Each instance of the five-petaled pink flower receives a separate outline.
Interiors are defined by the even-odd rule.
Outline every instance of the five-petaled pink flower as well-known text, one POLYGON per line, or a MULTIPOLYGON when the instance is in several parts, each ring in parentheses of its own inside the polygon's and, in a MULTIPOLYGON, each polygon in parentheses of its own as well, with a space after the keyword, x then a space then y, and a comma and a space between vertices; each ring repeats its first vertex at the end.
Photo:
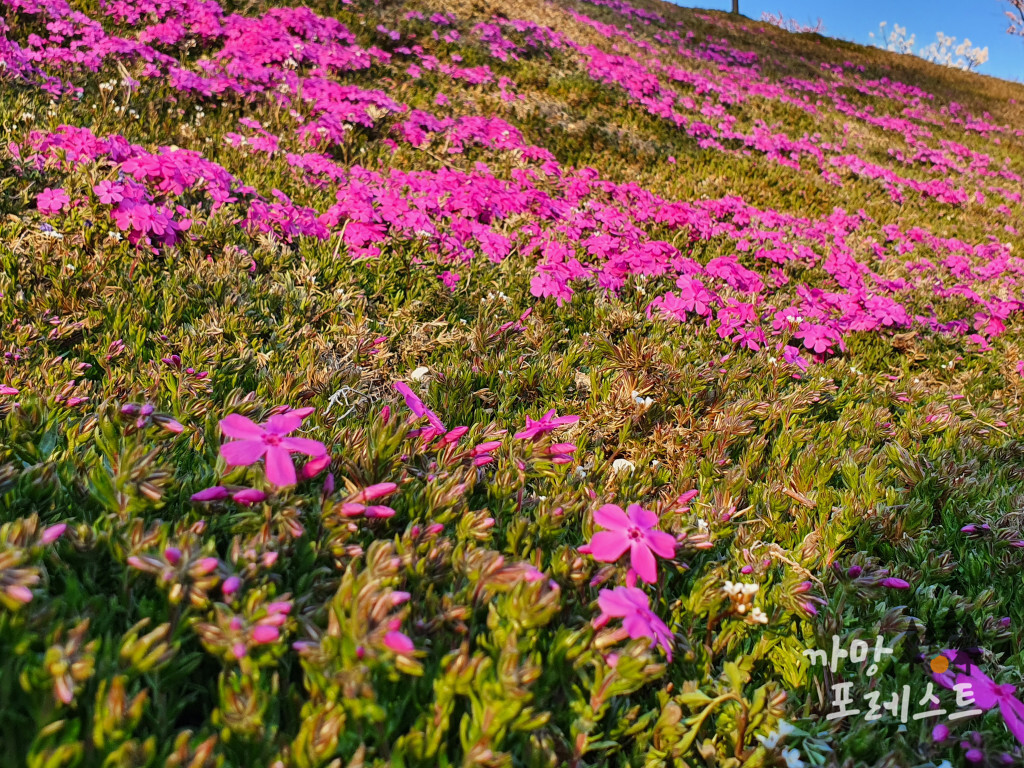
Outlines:
POLYGON ((1016 686, 995 683, 976 666, 965 659, 960 659, 956 650, 947 649, 942 652, 951 662, 950 667, 946 672, 932 674, 933 679, 940 685, 948 689, 953 689, 955 685, 969 685, 974 701, 974 705, 983 710, 988 710, 998 705, 1007 728, 1024 745, 1024 704, 1014 696, 1016 686))
POLYGON ((638 504, 630 504, 625 512, 615 504, 605 504, 594 513, 595 522, 606 530, 595 533, 589 545, 589 550, 594 558, 602 562, 615 562, 629 549, 632 569, 646 582, 653 584, 657 579, 655 554, 663 558, 674 557, 676 540, 670 534, 656 530, 658 518, 654 512, 644 509, 638 504))
POLYGON ((36 201, 38 210, 44 214, 49 214, 56 213, 68 207, 70 203, 70 198, 66 192, 61 188, 54 189, 47 187, 38 195, 36 201))
POLYGON ((562 426, 577 422, 580 416, 573 415, 557 417, 555 415, 555 409, 551 409, 538 420, 534 420, 527 416, 527 421, 526 428, 514 435, 514 439, 534 439, 543 434, 554 430, 562 426))
POLYGON ((667 659, 671 662, 672 652, 672 635, 669 629, 659 617, 650 610, 648 596, 640 589, 629 587, 618 587, 613 590, 601 589, 598 598, 598 604, 602 612, 594 623, 598 627, 604 626, 611 618, 622 618, 624 628, 632 639, 643 637, 651 639, 651 646, 659 645, 664 649, 667 659))
POLYGON ((271 416, 265 424, 258 425, 242 415, 232 414, 221 420, 220 425, 223 434, 235 440, 223 444, 219 451, 229 466, 251 465, 265 456, 266 478, 276 486, 293 485, 296 481, 296 472, 290 456, 294 451, 316 458, 326 454, 326 447, 317 440, 286 436, 300 427, 304 416, 295 411, 271 416))

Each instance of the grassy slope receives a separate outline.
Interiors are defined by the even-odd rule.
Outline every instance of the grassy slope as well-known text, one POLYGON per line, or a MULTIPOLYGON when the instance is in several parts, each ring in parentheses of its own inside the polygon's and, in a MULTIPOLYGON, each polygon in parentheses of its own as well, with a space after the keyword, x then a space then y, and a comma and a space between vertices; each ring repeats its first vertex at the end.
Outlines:
MULTIPOLYGON (((32 603, 16 612, 0 608, 0 763, 14 765, 66 748, 92 766, 126 742, 116 765, 163 764, 176 742, 187 766, 201 743, 226 764, 367 765, 668 765, 685 755, 688 764, 770 764, 780 758, 757 744, 782 715, 806 729, 788 742, 833 764, 928 765, 964 756, 955 739, 933 745, 930 722, 826 722, 832 681, 808 672, 800 651, 837 635, 884 636, 902 657, 872 683, 848 670, 857 690, 920 688, 928 676, 909 648, 913 637, 932 654, 969 626, 991 676, 1016 685, 1022 673, 1020 587, 1022 522, 1020 318, 981 355, 960 340, 931 334, 855 333, 846 350, 797 378, 768 351, 736 350, 704 324, 647 320, 652 284, 631 279, 618 295, 583 289, 564 307, 529 295, 534 260, 513 255, 499 265, 475 258, 451 292, 428 270, 412 268, 413 248, 353 263, 333 243, 251 236, 223 216, 201 228, 201 238, 154 256, 90 233, 88 207, 64 216, 61 241, 41 234, 33 197, 46 185, 85 190, 109 172, 101 167, 26 172, 8 153, 0 189, 0 316, 5 350, 22 355, 5 374, 23 393, 0 427, 0 520, 69 521, 73 530, 53 549, 30 558, 46 575, 32 603), (254 508, 202 509, 188 495, 223 480, 217 420, 235 410, 259 417, 277 403, 318 407, 310 435, 331 446, 339 484, 407 480, 392 519, 350 528, 331 518, 315 484, 307 484, 254 508), (713 549, 686 549, 655 590, 655 609, 676 633, 672 664, 641 642, 615 645, 622 656, 613 672, 590 626, 600 565, 574 551, 593 531, 592 510, 604 501, 640 502, 661 512, 666 531, 711 537, 713 549), (168 546, 219 556, 233 572, 245 572, 250 606, 287 594, 297 602, 286 635, 294 641, 339 621, 341 647, 301 661, 287 645, 259 650, 248 669, 203 646, 196 626, 214 617, 208 601, 173 603, 166 589, 126 566, 126 556, 168 546), (579 446, 572 465, 514 464, 526 449, 508 439, 487 481, 460 467, 439 487, 424 476, 430 468, 377 414, 385 403, 402 410, 389 385, 421 364, 432 371, 423 397, 448 423, 516 429, 549 408, 582 416, 564 435, 579 446), (373 604, 393 587, 414 593, 403 626, 423 654, 403 663, 381 649, 356 660, 373 604), (96 672, 82 677, 73 708, 54 700, 52 652, 83 616, 96 672), (144 618, 169 625, 177 656, 154 672, 119 657, 129 628, 144 618), (721 615, 721 579, 756 579, 770 623, 764 628, 721 615), (146 400, 188 425, 182 437, 134 433, 108 403, 146 400), (560 582, 561 596, 503 577, 493 555, 534 564, 560 582), (95 725, 116 711, 109 681, 119 679, 131 695, 146 692, 136 724, 95 725), (895 592, 844 576, 850 565, 888 570, 914 587, 895 592), (795 586, 809 577, 826 603, 813 618, 798 610, 795 586), (172 351, 210 379, 174 375, 158 361, 172 351), (523 334, 490 336, 532 306, 523 334), (994 532, 979 539, 959 531, 967 523, 988 523, 994 532), (71 379, 84 407, 54 399, 71 379), (249 564, 268 549, 281 553, 273 570, 249 564), (413 532, 432 521, 447 527, 435 541, 413 532), (735 695, 698 722, 708 698, 735 695), (735 743, 741 704, 754 722, 735 743), (673 505, 690 488, 700 492, 689 511, 673 505), (636 465, 631 475, 611 472, 616 457, 636 465), (343 386, 353 407, 327 404, 343 386), (368 355, 370 339, 388 336, 379 354, 368 355), (648 410, 634 404, 633 391, 655 400, 648 410), (911 617, 934 628, 917 637, 911 617)), ((872 181, 847 178, 841 190, 811 171, 708 150, 627 102, 621 91, 591 81, 569 53, 500 64, 468 37, 456 44, 424 43, 512 77, 525 100, 505 105, 491 89, 462 87, 433 74, 413 82, 398 64, 352 75, 351 80, 424 110, 443 89, 455 114, 498 112, 559 160, 679 201, 738 194, 753 205, 822 219, 835 207, 977 243, 992 234, 1021 247, 989 205, 950 206, 912 196, 898 206, 872 181)), ((0 90, 0 144, 67 122, 142 144, 195 148, 262 192, 277 188, 322 211, 332 195, 295 182, 282 157, 259 158, 222 142, 243 112, 282 136, 289 124, 279 108, 206 101, 199 125, 188 97, 169 107, 162 86, 145 84, 129 98, 97 90, 113 69, 77 78, 86 98, 55 103, 31 87, 0 90), (126 121, 113 104, 130 104, 140 118, 126 121)), ((649 2, 643 6, 762 57, 769 77, 819 77, 819 60, 856 64, 1012 126, 1021 124, 1024 88, 818 37, 791 34, 649 2)), ((446 3, 464 29, 497 13, 544 24, 583 44, 611 44, 556 3, 446 3)), ((486 161, 506 175, 514 161, 472 154, 450 158, 405 146, 392 153, 369 131, 356 134, 350 152, 364 165, 419 169, 486 161)), ((742 128, 760 120, 836 137, 844 117, 826 110, 820 120, 756 99, 732 110, 742 128)), ((368 42, 377 23, 400 27, 403 7, 329 9, 368 42)), ((1021 139, 989 140, 951 125, 934 133, 1023 166, 1021 139)), ((980 732, 987 754, 1022 753, 995 711, 953 729, 980 732)), ((858 155, 883 162, 900 137, 858 122, 858 155)), ((693 247, 699 262, 735 252, 731 239, 714 238, 693 247)), ((620 27, 628 22, 612 10, 579 3, 572 10, 620 27)), ((633 43, 619 39, 621 53, 643 55, 633 43)))

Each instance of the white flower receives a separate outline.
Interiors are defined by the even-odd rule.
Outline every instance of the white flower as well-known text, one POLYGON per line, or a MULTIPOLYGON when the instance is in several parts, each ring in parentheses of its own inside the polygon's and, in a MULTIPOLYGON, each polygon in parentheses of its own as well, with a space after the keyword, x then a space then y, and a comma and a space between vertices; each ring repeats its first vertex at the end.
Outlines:
POLYGON ((612 469, 614 473, 616 473, 624 471, 631 474, 635 469, 635 465, 631 462, 625 459, 620 458, 615 460, 612 464, 612 469))
POLYGON ((758 607, 754 607, 752 612, 750 618, 754 623, 767 624, 768 622, 768 618, 766 614, 758 607))
POLYGON ((794 748, 795 749, 783 749, 781 753, 782 758, 786 762, 787 768, 804 768, 805 764, 801 758, 798 750, 794 748))
POLYGON ((778 744, 780 734, 775 731, 771 731, 767 737, 759 735, 755 737, 768 749, 774 749, 778 744))
POLYGON ((413 380, 418 381, 422 380, 429 372, 429 368, 425 366, 420 366, 413 370, 410 376, 413 380))
POLYGON ((777 731, 780 738, 784 738, 794 732, 797 729, 793 725, 784 720, 779 720, 777 727, 777 731))

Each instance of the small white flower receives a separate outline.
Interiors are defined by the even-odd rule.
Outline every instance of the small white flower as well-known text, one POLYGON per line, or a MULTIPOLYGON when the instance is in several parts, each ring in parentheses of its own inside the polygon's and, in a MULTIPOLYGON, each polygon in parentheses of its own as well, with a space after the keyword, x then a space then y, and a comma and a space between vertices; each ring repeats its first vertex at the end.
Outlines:
POLYGON ((795 749, 783 749, 781 755, 787 766, 787 768, 804 768, 805 764, 801 758, 798 750, 794 748, 795 749))
POLYGON ((631 462, 625 459, 620 458, 613 461, 612 466, 613 473, 625 472, 632 473, 636 466, 631 462))
POLYGON ((758 607, 754 607, 751 614, 750 618, 752 622, 763 624, 767 624, 769 620, 766 614, 758 607))
POLYGON ((784 720, 779 720, 777 727, 777 731, 780 738, 786 737, 795 731, 796 727, 784 720))
POLYGON ((413 370, 410 376, 413 380, 418 381, 422 380, 429 372, 429 368, 425 366, 420 366, 413 370))
POLYGON ((586 470, 582 467, 577 467, 576 472, 577 476, 581 478, 581 479, 586 478, 587 474, 586 470))
POLYGON ((772 731, 766 736, 757 735, 756 738, 768 749, 774 749, 778 744, 780 734, 774 731, 772 731))

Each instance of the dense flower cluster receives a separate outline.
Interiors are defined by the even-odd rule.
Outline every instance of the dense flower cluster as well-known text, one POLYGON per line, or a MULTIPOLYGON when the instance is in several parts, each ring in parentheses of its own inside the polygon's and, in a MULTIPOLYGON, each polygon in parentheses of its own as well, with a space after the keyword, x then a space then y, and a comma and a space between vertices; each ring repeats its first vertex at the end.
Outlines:
POLYGON ((954 729, 967 762, 1021 761, 1024 723, 1016 668, 1012 587, 1021 577, 1020 464, 1024 259, 1019 258, 1023 138, 1013 100, 975 94, 961 101, 871 48, 838 61, 817 36, 793 42, 776 25, 619 0, 564 0, 457 9, 348 0, 293 8, 199 0, 0 0, 0 320, 0 679, 0 745, 10 759, 32 765, 564 765, 825 765, 830 759, 936 765, 954 729), (946 725, 882 722, 895 752, 860 724, 832 726, 803 652, 845 631, 896 638, 902 654, 874 678, 851 665, 840 674, 872 691, 928 677, 918 657, 946 650, 953 630, 970 625, 985 672, 949 650, 953 671, 932 678, 944 691, 969 681, 984 718, 946 725))

